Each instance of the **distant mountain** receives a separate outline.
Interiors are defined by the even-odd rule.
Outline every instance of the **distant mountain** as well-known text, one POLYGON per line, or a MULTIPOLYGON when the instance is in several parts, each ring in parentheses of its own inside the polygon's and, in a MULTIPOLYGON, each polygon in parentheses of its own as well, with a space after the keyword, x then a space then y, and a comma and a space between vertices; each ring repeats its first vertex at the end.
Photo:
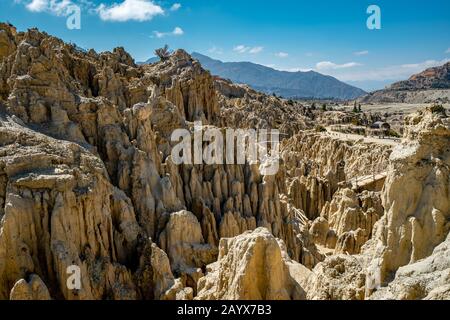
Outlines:
POLYGON ((138 65, 143 64, 150 64, 155 63, 161 60, 157 57, 153 57, 151 58, 150 58, 144 62, 137 62, 138 65))
POLYGON ((450 62, 448 62, 441 66, 430 68, 420 73, 411 76, 408 80, 395 83, 390 86, 389 89, 394 90, 411 90, 444 89, 450 89, 450 62))
MULTIPOLYGON (((354 99, 367 93, 365 91, 342 82, 330 76, 326 76, 316 72, 311 71, 307 72, 292 72, 280 71, 261 65, 248 62, 225 62, 219 61, 195 52, 191 56, 200 62, 205 69, 209 70, 212 74, 232 81, 236 83, 246 84, 257 90, 270 94, 274 93, 285 98, 317 98, 354 99)), ((160 60, 154 56, 143 63, 154 63, 160 60)))
POLYGON ((448 62, 441 66, 430 68, 412 76, 407 80, 396 82, 385 89, 373 92, 361 98, 360 101, 364 103, 393 103, 397 102, 410 103, 426 103, 438 101, 446 103, 450 102, 450 62, 448 62))
POLYGON ((193 52, 192 57, 200 62, 204 68, 209 70, 212 74, 231 80, 236 83, 241 83, 246 84, 257 90, 270 94, 274 93, 286 98, 325 98, 348 99, 354 99, 367 93, 365 91, 342 82, 330 76, 326 76, 313 71, 305 72, 294 72, 280 71, 261 65, 248 62, 224 62, 210 58, 204 55, 193 52))

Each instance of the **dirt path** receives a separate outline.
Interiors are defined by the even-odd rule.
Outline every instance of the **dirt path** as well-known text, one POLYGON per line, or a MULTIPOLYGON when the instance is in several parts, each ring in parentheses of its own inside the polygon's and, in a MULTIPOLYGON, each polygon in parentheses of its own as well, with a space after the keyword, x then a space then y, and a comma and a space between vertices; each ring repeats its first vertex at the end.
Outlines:
POLYGON ((364 143, 375 143, 385 145, 396 146, 401 143, 400 142, 400 138, 395 140, 390 138, 380 139, 382 138, 370 137, 365 137, 360 135, 354 134, 347 134, 334 131, 333 132, 329 126, 325 129, 327 130, 326 134, 332 137, 336 137, 342 140, 353 141, 360 141, 364 143))

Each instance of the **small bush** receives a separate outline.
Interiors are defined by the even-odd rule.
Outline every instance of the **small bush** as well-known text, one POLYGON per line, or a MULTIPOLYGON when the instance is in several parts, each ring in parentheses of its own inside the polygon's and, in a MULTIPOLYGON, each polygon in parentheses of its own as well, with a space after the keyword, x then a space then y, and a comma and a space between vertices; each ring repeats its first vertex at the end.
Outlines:
POLYGON ((321 132, 325 132, 327 131, 326 128, 320 125, 316 125, 315 130, 315 131, 320 133, 321 132))
POLYGON ((438 104, 435 104, 430 108, 432 113, 439 114, 444 114, 442 115, 446 116, 446 110, 442 105, 438 104))
POLYGON ((400 138, 401 137, 400 134, 395 131, 391 129, 390 129, 387 134, 390 137, 400 138))
POLYGON ((155 51, 155 55, 159 57, 161 61, 165 61, 169 59, 170 55, 169 47, 170 46, 166 45, 162 48, 156 49, 155 51))

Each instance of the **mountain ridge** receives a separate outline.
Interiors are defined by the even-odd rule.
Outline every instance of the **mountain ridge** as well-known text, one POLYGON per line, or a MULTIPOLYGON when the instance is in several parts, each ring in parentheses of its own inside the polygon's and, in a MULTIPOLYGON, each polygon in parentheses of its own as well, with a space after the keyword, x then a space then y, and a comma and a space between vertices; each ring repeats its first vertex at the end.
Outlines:
POLYGON ((384 89, 372 92, 359 99, 364 103, 396 103, 400 102, 407 103, 427 103, 439 101, 444 103, 450 101, 450 61, 440 66, 429 68, 413 75, 406 80, 396 82, 384 89))
MULTIPOLYGON (((298 72, 281 71, 259 64, 246 61, 238 62, 224 62, 193 51, 190 55, 200 62, 205 69, 209 70, 212 74, 232 81, 236 83, 246 84, 256 90, 269 94, 276 94, 285 98, 319 98, 323 99, 330 98, 345 100, 350 99, 355 99, 367 93, 363 90, 340 81, 332 76, 324 75, 314 71, 298 72)), ((151 58, 144 63, 153 63, 158 61, 158 58, 151 58)))
POLYGON ((295 72, 281 71, 262 65, 249 62, 223 62, 193 51, 192 57, 200 62, 206 69, 210 70, 213 74, 232 80, 233 82, 246 84, 257 90, 270 94, 274 93, 282 96, 286 98, 303 98, 308 97, 325 98, 352 99, 367 93, 361 89, 346 84, 330 76, 323 75, 314 71, 302 72, 301 71, 295 72))

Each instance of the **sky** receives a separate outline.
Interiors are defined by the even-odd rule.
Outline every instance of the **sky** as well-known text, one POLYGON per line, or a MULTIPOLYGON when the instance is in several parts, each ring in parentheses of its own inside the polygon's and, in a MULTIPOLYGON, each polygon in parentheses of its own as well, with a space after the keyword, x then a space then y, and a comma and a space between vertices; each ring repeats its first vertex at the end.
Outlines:
POLYGON ((429 67, 440 65, 450 60, 450 1, 446 0, 356 0, 320 0, 312 1, 290 0, 177 0, 171 1, 137 0, 0 0, 0 21, 9 21, 21 31, 34 27, 86 49, 94 48, 97 52, 109 51, 118 46, 122 46, 138 61, 144 61, 153 56, 154 49, 167 44, 173 49, 182 48, 189 52, 195 51, 223 61, 249 61, 285 71, 301 71, 312 70, 335 77, 345 82, 369 91, 382 88, 395 81, 402 80, 429 67), (369 5, 376 5, 380 10, 380 29, 369 29, 366 22, 373 12, 367 13, 369 5), (73 17, 72 5, 80 7, 80 29, 68 29, 67 19, 73 17))

